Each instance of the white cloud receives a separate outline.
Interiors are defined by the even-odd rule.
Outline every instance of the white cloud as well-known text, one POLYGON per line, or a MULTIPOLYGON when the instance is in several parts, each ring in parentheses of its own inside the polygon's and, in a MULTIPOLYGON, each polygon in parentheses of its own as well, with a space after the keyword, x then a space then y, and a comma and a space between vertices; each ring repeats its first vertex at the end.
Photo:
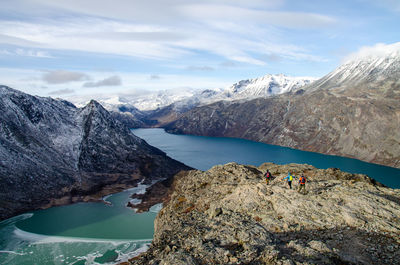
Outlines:
POLYGON ((6 49, 0 50, 0 54, 12 56, 21 56, 28 57, 47 58, 54 58, 51 54, 45 51, 41 51, 28 49, 29 50, 25 49, 18 48, 13 50, 9 49, 6 49))
POLYGON ((212 71, 216 70, 212 67, 208 66, 198 66, 190 65, 192 66, 188 66, 187 65, 186 70, 193 71, 212 71))
POLYGON ((223 57, 227 60, 257 65, 265 65, 264 61, 259 59, 261 54, 273 53, 283 58, 309 60, 315 59, 310 52, 289 44, 283 44, 279 37, 281 28, 323 29, 337 23, 335 18, 317 13, 289 12, 278 11, 285 1, 263 0, 236 1, 220 0, 205 0, 200 4, 194 0, 151 0, 147 1, 131 0, 118 0, 114 1, 102 0, 60 0, 56 1, 38 0, 18 0, 19 5, 15 5, 14 12, 23 12, 23 3, 37 3, 38 7, 49 12, 46 18, 37 19, 0 21, 0 43, 13 43, 32 48, 66 50, 101 53, 160 60, 170 60, 208 53, 223 57), (51 14, 57 14, 57 19, 53 19, 51 14), (62 19, 58 14, 66 14, 62 19))
POLYGON ((91 88, 94 87, 113 86, 121 86, 122 84, 121 78, 119 76, 115 75, 113 76, 112 76, 96 82, 87 82, 83 84, 83 87, 91 88))
POLYGON ((366 46, 362 47, 356 52, 352 53, 344 58, 343 62, 348 62, 350 61, 357 60, 365 58, 374 58, 392 55, 396 56, 400 56, 400 42, 395 43, 391 44, 378 43, 373 46, 366 46))
POLYGON ((54 58, 47 52, 43 51, 27 50, 19 48, 15 50, 15 54, 21 56, 33 57, 46 58, 54 58))
MULTIPOLYGON (((181 21, 185 14, 182 14, 180 7, 184 5, 196 4, 200 1, 194 0, 149 0, 145 1, 139 0, 116 0, 112 1, 106 0, 87 0, 83 1, 79 0, 59 0, 55 1, 41 0, 31 0, 28 2, 33 2, 48 7, 57 8, 62 10, 94 16, 111 18, 116 19, 122 19, 136 22, 140 21, 144 23, 157 24, 162 24, 181 21)), ((233 1, 225 0, 202 0, 201 2, 205 4, 213 4, 222 5, 226 4, 244 7, 261 8, 276 8, 282 5, 286 0, 237 0, 233 1)))
POLYGON ((187 16, 205 20, 233 21, 239 23, 251 21, 257 23, 264 23, 271 25, 281 26, 291 28, 322 28, 337 23, 335 19, 329 16, 319 14, 299 12, 266 11, 226 5, 216 5, 195 4, 191 5, 185 5, 180 8, 187 16))
POLYGON ((153 75, 150 75, 149 79, 152 80, 157 80, 161 79, 161 76, 156 74, 151 74, 153 75))
POLYGON ((49 71, 44 74, 43 73, 42 80, 49 84, 62 84, 72 82, 88 80, 89 76, 84 73, 62 70, 57 70, 53 71, 49 71))
POLYGON ((157 38, 156 34, 164 34, 164 39, 168 34, 168 29, 156 26, 142 26, 132 25, 125 23, 112 21, 104 19, 79 19, 60 21, 47 24, 42 24, 12 21, 0 22, 0 33, 22 40, 26 41, 26 46, 51 49, 71 50, 133 56, 137 57, 159 59, 175 58, 188 52, 172 47, 167 43, 150 41, 145 39, 141 40, 137 39, 130 40, 107 36, 107 32, 113 32, 117 34, 153 34, 153 38, 157 38), (95 30, 92 25, 96 25, 95 30))
POLYGON ((65 88, 67 89, 62 89, 49 92, 48 95, 54 96, 58 96, 72 94, 75 92, 73 89, 71 89, 65 88))
MULTIPOLYGON (((15 45, 20 46, 37 46, 41 44, 37 43, 30 41, 26 39, 8 35, 0 33, 0 43, 5 44, 15 45)), ((13 35, 12 33, 11 35, 13 35)))

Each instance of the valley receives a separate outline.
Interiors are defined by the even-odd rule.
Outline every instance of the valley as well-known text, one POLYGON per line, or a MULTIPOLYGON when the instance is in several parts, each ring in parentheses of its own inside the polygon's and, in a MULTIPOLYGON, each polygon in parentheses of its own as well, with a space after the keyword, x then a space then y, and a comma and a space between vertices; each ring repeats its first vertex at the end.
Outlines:
POLYGON ((156 265, 255 264, 292 265, 359 264, 400 265, 400 42, 398 35, 400 20, 400 1, 391 0, 305 1, 292 0, 266 1, 187 0, 183 1, 72 0, 3 0, 0 13, 0 264, 15 265, 156 265))

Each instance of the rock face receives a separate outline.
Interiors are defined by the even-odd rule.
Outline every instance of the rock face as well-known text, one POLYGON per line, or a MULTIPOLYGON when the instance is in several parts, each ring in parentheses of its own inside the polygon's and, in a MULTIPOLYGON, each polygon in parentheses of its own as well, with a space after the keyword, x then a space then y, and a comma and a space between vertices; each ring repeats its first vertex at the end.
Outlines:
POLYGON ((175 121, 165 126, 168 132, 210 136, 222 136, 242 138, 309 151, 351 157, 370 162, 396 167, 400 167, 400 81, 400 51, 399 54, 378 59, 367 59, 346 64, 326 76, 296 92, 264 99, 258 99, 246 102, 220 102, 194 109, 184 114, 175 121))
POLYGON ((247 166, 230 163, 223 166, 216 166, 205 172, 199 171, 191 171, 177 175, 173 184, 173 191, 168 201, 155 219, 155 235, 150 249, 145 253, 131 260, 131 264, 369 264, 399 264, 400 244, 400 191, 384 187, 378 183, 364 175, 346 173, 335 169, 320 170, 308 165, 290 164, 286 165, 264 164, 259 167, 247 166), (306 195, 290 189, 282 179, 287 175, 288 171, 297 176, 304 174, 307 178, 306 195), (262 176, 267 168, 275 178, 267 186, 262 176))
POLYGON ((1 114, 0 139, 0 219, 4 219, 29 210, 82 200, 89 200, 90 195, 97 195, 97 197, 129 187, 144 179, 148 182, 155 178, 167 178, 188 167, 167 157, 165 153, 149 145, 144 141, 132 134, 129 129, 113 119, 108 111, 95 101, 91 101, 88 105, 80 109, 68 102, 49 98, 34 97, 1 85, 0 90, 0 110, 1 114))

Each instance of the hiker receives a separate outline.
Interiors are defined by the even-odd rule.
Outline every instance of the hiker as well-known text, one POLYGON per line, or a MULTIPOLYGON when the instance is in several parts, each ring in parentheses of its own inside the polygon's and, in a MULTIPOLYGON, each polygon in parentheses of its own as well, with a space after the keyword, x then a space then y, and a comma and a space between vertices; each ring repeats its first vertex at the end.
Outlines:
POLYGON ((287 182, 291 190, 292 188, 292 182, 294 177, 292 176, 290 172, 288 172, 288 176, 284 178, 284 180, 287 179, 287 182))
POLYGON ((267 171, 264 175, 266 180, 266 184, 268 185, 270 180, 271 180, 272 176, 270 172, 269 171, 268 169, 267 171))
POLYGON ((304 194, 306 194, 305 184, 306 182, 306 177, 305 179, 304 175, 300 175, 302 176, 299 179, 299 186, 298 191, 300 194, 303 189, 304 191, 303 195, 304 194))

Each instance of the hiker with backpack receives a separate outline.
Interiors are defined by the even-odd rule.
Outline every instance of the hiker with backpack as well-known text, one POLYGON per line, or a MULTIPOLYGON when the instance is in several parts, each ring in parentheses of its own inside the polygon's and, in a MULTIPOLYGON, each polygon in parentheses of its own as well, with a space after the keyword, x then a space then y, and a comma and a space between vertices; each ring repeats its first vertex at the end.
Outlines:
POLYGON ((272 178, 272 176, 270 172, 269 171, 268 169, 267 171, 264 175, 266 182, 267 186, 272 178))
POLYGON ((299 177, 299 186, 298 191, 300 194, 303 189, 304 193, 302 194, 306 194, 305 184, 306 182, 306 177, 305 179, 304 175, 301 175, 300 179, 299 177))
POLYGON ((294 176, 289 172, 288 171, 288 176, 283 179, 283 180, 287 179, 287 182, 290 189, 292 189, 292 183, 294 176))

